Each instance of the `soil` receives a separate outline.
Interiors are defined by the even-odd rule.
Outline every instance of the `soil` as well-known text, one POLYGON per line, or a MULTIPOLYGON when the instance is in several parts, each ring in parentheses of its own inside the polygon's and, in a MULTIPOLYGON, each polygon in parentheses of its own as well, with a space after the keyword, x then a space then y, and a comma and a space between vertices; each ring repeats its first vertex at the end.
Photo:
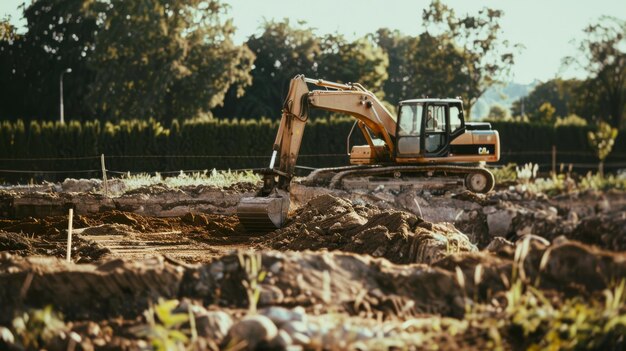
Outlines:
POLYGON ((435 224, 425 221, 410 213, 394 210, 383 210, 374 206, 355 205, 332 195, 322 195, 312 200, 306 205, 292 214, 292 218, 285 227, 262 238, 259 248, 269 248, 281 250, 337 250, 370 255, 374 257, 383 257, 395 263, 432 263, 452 252, 470 252, 478 250, 466 236, 449 223, 441 223, 435 224))
MULTIPOLYGON (((189 213, 181 217, 161 218, 114 210, 91 215, 83 215, 75 216, 73 222, 73 237, 72 260, 77 263, 83 263, 116 258, 140 259, 150 255, 164 255, 187 263, 198 262, 206 262, 231 250, 245 248, 245 244, 250 242, 254 238, 242 228, 235 216, 227 216, 189 213)), ((0 220, 0 248, 7 252, 24 256, 29 255, 49 255, 62 258, 66 256, 67 230, 67 216, 53 216, 44 218, 8 219, 0 220)))
MULTIPOLYGON (((593 192, 552 198, 506 188, 484 195, 465 193, 437 195, 391 190, 360 192, 331 191, 294 187, 295 207, 284 227, 270 233, 246 233, 235 215, 218 209, 216 213, 193 211, 165 217, 140 213, 140 198, 169 196, 171 190, 152 187, 125 194, 137 204, 133 211, 108 208, 74 215, 71 262, 66 263, 67 215, 18 217, 10 214, 14 198, 4 196, 0 231, 0 326, 11 326, 13 315, 50 305, 64 316, 65 332, 46 342, 47 349, 68 349, 70 331, 81 337, 79 349, 145 349, 150 344, 136 331, 146 325, 145 312, 161 299, 178 299, 185 314, 193 304, 197 323, 209 325, 198 349, 218 349, 228 346, 230 326, 243 320, 251 303, 245 283, 257 281, 258 307, 262 313, 283 307, 305 326, 314 326, 316 318, 340 318, 345 334, 320 337, 305 333, 311 343, 299 343, 306 349, 316 349, 315 343, 331 348, 364 333, 359 342, 373 341, 384 330, 393 339, 400 340, 408 323, 416 323, 429 330, 431 341, 445 349, 483 349, 492 347, 490 331, 472 324, 461 332, 457 330, 472 303, 494 303, 509 289, 514 273, 521 269, 524 279, 556 300, 568 297, 586 298, 603 294, 603 290, 626 278, 626 194, 617 192, 593 192), (228 328, 207 317, 219 312, 231 321, 228 328)), ((529 341, 512 333, 502 335, 505 350, 521 346, 529 341)), ((177 204, 199 198, 205 189, 182 188, 177 204)), ((227 189, 229 208, 236 194, 255 190, 245 185, 227 189)), ((258 349, 276 349, 268 340, 259 343, 258 349)), ((290 330, 280 323, 272 320, 281 331, 290 330)), ((489 316, 497 319, 501 311, 494 310, 489 316)), ((219 204, 219 199, 211 202, 210 210, 219 204)), ((0 340, 0 350, 10 347, 0 340)), ((66 194, 55 197, 67 201, 66 194)))

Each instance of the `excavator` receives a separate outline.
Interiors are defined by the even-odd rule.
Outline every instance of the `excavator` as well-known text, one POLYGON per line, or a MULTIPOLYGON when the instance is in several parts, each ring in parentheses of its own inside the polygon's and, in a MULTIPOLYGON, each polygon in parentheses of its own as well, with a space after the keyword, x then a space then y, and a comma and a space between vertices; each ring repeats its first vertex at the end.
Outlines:
POLYGON ((290 202, 289 192, 291 180, 294 176, 304 130, 309 117, 309 110, 313 108, 350 115, 356 119, 356 123, 368 145, 354 145, 349 153, 351 166, 317 169, 310 174, 308 178, 330 178, 330 188, 340 187, 343 181, 351 178, 386 177, 418 182, 425 177, 452 177, 458 179, 470 192, 485 193, 492 190, 495 182, 493 174, 482 166, 485 162, 497 162, 500 157, 500 144, 498 131, 492 129, 489 123, 471 123, 464 120, 462 99, 458 98, 426 98, 403 100, 398 104, 398 115, 394 116, 373 93, 358 83, 339 83, 297 75, 290 81, 289 90, 283 105, 281 118, 268 169, 262 169, 263 185, 256 197, 243 197, 237 207, 237 216, 246 230, 252 232, 265 232, 280 228, 287 219, 290 202), (325 89, 310 90, 308 84, 325 89))

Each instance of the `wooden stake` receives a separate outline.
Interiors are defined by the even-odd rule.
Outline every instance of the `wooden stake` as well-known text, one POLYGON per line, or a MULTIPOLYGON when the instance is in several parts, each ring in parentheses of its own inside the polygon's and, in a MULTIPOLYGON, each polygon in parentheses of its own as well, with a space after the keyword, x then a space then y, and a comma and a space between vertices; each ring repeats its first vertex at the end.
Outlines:
POLYGON ((69 264, 71 261, 71 253, 72 237, 72 233, 73 225, 72 227, 73 219, 73 209, 71 208, 69 209, 68 228, 67 251, 67 255, 66 259, 69 264))
POLYGON ((103 184, 105 197, 108 197, 108 188, 106 171, 104 154, 101 154, 101 166, 102 170, 103 184))

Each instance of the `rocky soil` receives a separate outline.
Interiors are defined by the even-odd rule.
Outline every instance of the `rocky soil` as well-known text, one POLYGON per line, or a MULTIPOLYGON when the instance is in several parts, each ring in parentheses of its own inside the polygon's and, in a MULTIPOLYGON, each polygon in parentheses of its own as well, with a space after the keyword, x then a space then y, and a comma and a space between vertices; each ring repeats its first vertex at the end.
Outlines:
MULTIPOLYGON (((255 190, 249 187, 218 189, 142 189, 107 199, 87 188, 85 193, 55 189, 2 190, 0 199, 0 349, 20 349, 28 338, 15 327, 16 320, 53 306, 55 326, 31 328, 39 347, 55 350, 136 350, 175 340, 173 329, 181 331, 196 349, 419 349, 437 347, 441 349, 525 349, 541 338, 540 330, 529 336, 512 315, 511 295, 518 283, 555 306, 570 301, 606 301, 608 292, 626 277, 626 194, 618 192, 591 192, 549 197, 514 186, 481 196, 465 192, 436 195, 423 191, 378 188, 372 191, 330 190, 295 184, 292 190, 293 211, 284 227, 271 233, 246 233, 232 212, 232 204, 255 190), (72 263, 65 263, 67 207, 74 207, 72 263)), ((621 349, 624 345, 623 333, 610 331, 598 349, 621 349)), ((618 302, 617 309, 626 316, 624 301, 618 302)))

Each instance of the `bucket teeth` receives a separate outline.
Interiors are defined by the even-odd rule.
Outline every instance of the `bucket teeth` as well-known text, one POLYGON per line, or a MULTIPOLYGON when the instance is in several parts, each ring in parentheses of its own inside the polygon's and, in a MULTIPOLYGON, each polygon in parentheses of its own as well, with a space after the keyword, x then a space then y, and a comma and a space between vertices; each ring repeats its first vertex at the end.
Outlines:
POLYGON ((286 219, 289 206, 289 199, 284 197, 248 197, 242 198, 237 207, 237 215, 241 223, 248 232, 267 232, 280 228, 286 219))

